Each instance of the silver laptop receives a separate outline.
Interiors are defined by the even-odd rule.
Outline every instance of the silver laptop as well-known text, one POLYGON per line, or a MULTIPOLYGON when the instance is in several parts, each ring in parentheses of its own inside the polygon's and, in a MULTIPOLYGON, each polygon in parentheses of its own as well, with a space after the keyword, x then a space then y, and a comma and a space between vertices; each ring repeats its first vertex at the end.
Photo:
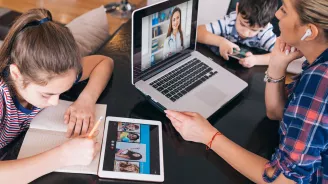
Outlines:
POLYGON ((153 104, 163 110, 167 109, 196 112, 207 118, 214 113, 246 88, 248 84, 214 62, 210 59, 195 50, 196 46, 198 4, 198 0, 175 0, 173 1, 166 1, 143 8, 135 11, 132 16, 132 82, 135 87, 145 95, 150 98, 153 104))

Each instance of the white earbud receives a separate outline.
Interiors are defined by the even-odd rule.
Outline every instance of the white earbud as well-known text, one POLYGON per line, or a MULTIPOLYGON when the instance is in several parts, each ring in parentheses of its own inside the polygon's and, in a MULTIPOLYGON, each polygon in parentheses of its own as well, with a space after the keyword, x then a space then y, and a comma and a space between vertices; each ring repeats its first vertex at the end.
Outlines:
POLYGON ((301 39, 303 41, 308 37, 312 35, 312 33, 311 29, 307 29, 306 33, 304 35, 301 39))

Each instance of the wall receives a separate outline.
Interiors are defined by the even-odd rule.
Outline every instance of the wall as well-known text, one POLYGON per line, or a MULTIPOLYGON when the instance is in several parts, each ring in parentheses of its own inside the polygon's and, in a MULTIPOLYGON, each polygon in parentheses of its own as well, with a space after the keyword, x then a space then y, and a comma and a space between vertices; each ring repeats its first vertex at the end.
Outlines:
MULTIPOLYGON (((199 8, 198 21, 198 25, 205 24, 214 20, 216 20, 223 17, 226 13, 228 9, 230 2, 230 0, 199 0, 199 8)), ((162 1, 164 0, 147 0, 147 3, 150 4, 162 1)))

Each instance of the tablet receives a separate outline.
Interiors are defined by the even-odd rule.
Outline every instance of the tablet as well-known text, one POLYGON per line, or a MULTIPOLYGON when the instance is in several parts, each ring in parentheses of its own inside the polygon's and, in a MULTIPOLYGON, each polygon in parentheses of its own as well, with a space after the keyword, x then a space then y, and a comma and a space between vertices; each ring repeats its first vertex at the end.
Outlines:
POLYGON ((101 154, 99 166, 98 175, 103 178, 121 179, 128 180, 137 180, 143 181, 164 182, 163 148, 162 131, 161 122, 155 121, 136 119, 113 117, 107 117, 105 125, 104 138, 102 144, 101 154))

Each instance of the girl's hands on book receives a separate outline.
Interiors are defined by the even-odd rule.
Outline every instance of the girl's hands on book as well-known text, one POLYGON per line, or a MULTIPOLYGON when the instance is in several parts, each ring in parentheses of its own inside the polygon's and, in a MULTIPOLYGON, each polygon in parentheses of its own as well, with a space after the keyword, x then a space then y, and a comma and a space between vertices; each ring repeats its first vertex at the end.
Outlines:
POLYGON ((67 127, 67 132, 66 136, 68 137, 75 136, 84 135, 89 130, 91 130, 94 125, 95 109, 95 103, 86 99, 77 99, 66 111, 64 117, 64 122, 69 125, 67 127))
POLYGON ((100 150, 101 145, 97 142, 95 137, 97 136, 98 132, 96 132, 93 138, 88 138, 87 135, 80 136, 72 139, 68 141, 59 147, 61 154, 60 160, 65 166, 80 165, 89 165, 93 160, 96 155, 100 150))

